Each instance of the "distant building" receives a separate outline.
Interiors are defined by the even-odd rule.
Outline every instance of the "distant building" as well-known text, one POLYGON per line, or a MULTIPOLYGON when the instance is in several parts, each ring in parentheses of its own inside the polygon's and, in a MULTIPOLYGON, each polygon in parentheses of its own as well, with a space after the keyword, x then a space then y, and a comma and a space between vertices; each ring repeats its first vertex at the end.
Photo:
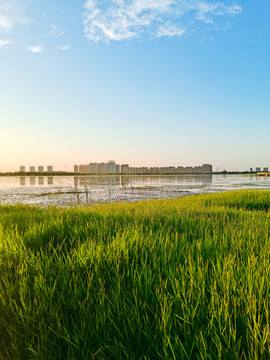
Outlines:
POLYGON ((35 172, 35 166, 30 166, 29 171, 31 172, 35 172))
POLYGON ((86 173, 86 166, 84 165, 79 165, 79 173, 86 173))
POLYGON ((25 166, 20 166, 20 172, 25 172, 26 170, 25 166))
POLYGON ((260 167, 256 167, 256 172, 260 172, 261 170, 261 168, 260 167))
POLYGON ((53 172, 53 166, 49 165, 51 166, 47 166, 47 172, 53 172))
POLYGON ((268 172, 268 167, 264 167, 263 170, 264 172, 268 172))
POLYGON ((116 165, 115 161, 111 160, 106 164, 107 171, 105 172, 110 173, 116 173, 116 165))
POLYGON ((201 168, 201 172, 212 172, 212 165, 210 164, 203 164, 201 168))
POLYGON ((44 167, 42 166, 38 166, 38 172, 44 172, 44 167))
POLYGON ((250 173, 254 172, 253 171, 253 168, 250 168, 250 173))
POLYGON ((160 167, 131 167, 127 164, 122 164, 121 166, 114 161, 115 160, 111 160, 106 163, 90 163, 87 165, 74 165, 74 173, 80 173, 85 174, 90 173, 94 174, 117 173, 149 173, 147 172, 154 173, 212 173, 212 164, 204 164, 201 166, 190 167, 192 166, 185 167, 181 166, 176 167, 172 166, 160 167))
POLYGON ((98 167, 99 173, 106 173, 106 165, 103 161, 102 163, 100 163, 98 167))
POLYGON ((121 173, 128 173, 129 169, 129 165, 127 164, 122 164, 121 167, 121 173))

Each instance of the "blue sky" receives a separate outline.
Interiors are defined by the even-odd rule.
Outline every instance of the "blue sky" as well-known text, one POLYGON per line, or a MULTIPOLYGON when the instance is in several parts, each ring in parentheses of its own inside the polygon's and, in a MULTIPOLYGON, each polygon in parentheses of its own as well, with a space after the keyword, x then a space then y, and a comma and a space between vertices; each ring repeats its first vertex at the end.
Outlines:
POLYGON ((195 165, 210 163, 218 170, 244 170, 257 166, 270 166, 270 2, 265 0, 200 1, 196 0, 123 0, 108 1, 12 0, 0 0, 0 171, 17 170, 20 165, 44 165, 53 164, 59 170, 72 169, 75 163, 101 162, 113 159, 120 163, 128 163, 132 166, 195 165))

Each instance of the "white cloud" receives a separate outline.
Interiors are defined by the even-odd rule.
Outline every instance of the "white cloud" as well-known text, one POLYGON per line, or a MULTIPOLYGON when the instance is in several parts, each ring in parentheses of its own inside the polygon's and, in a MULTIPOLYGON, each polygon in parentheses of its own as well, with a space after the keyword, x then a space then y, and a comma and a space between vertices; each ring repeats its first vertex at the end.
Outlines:
POLYGON ((213 18, 220 16, 231 17, 242 13, 242 7, 237 5, 226 5, 222 2, 214 2, 207 0, 203 1, 195 0, 95 0, 88 0, 85 5, 86 12, 84 18, 84 31, 87 38, 92 41, 97 42, 101 41, 108 42, 113 40, 118 41, 134 38, 143 37, 149 38, 167 36, 181 36, 194 21, 201 21, 210 25, 214 23, 213 18))
POLYGON ((39 53, 43 52, 43 48, 42 45, 38 45, 34 46, 29 46, 25 48, 30 52, 35 53, 39 53))
POLYGON ((0 12, 0 30, 3 32, 7 32, 13 27, 13 23, 9 17, 5 14, 1 14, 0 12))
POLYGON ((9 40, 0 40, 0 48, 6 46, 6 45, 10 45, 13 44, 13 41, 9 40))

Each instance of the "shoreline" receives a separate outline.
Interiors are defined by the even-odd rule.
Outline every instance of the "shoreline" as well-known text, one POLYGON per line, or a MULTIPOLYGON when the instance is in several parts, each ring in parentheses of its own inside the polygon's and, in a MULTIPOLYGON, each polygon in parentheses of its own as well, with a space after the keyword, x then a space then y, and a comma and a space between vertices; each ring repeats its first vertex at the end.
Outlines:
POLYGON ((235 171, 231 172, 200 172, 192 173, 194 172, 186 173, 173 173, 149 172, 127 173, 79 173, 55 171, 53 172, 0 172, 0 177, 19 176, 132 176, 136 175, 143 176, 155 175, 162 176, 162 175, 167 176, 173 176, 204 175, 254 175, 258 176, 256 172, 251 173, 247 171, 239 172, 235 171))

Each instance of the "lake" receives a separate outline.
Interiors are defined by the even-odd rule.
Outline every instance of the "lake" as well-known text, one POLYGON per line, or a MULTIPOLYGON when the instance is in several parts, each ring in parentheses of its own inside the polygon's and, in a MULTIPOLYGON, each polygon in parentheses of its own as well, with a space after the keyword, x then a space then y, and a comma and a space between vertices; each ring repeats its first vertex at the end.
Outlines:
POLYGON ((137 201, 145 199, 156 199, 182 197, 191 195, 220 192, 241 189, 270 189, 270 177, 262 177, 254 175, 221 175, 202 174, 198 175, 121 175, 123 176, 115 175, 108 176, 104 175, 80 176, 14 176, 0 176, 0 204, 15 204, 15 203, 65 206, 78 204, 111 202, 124 201, 137 201))

